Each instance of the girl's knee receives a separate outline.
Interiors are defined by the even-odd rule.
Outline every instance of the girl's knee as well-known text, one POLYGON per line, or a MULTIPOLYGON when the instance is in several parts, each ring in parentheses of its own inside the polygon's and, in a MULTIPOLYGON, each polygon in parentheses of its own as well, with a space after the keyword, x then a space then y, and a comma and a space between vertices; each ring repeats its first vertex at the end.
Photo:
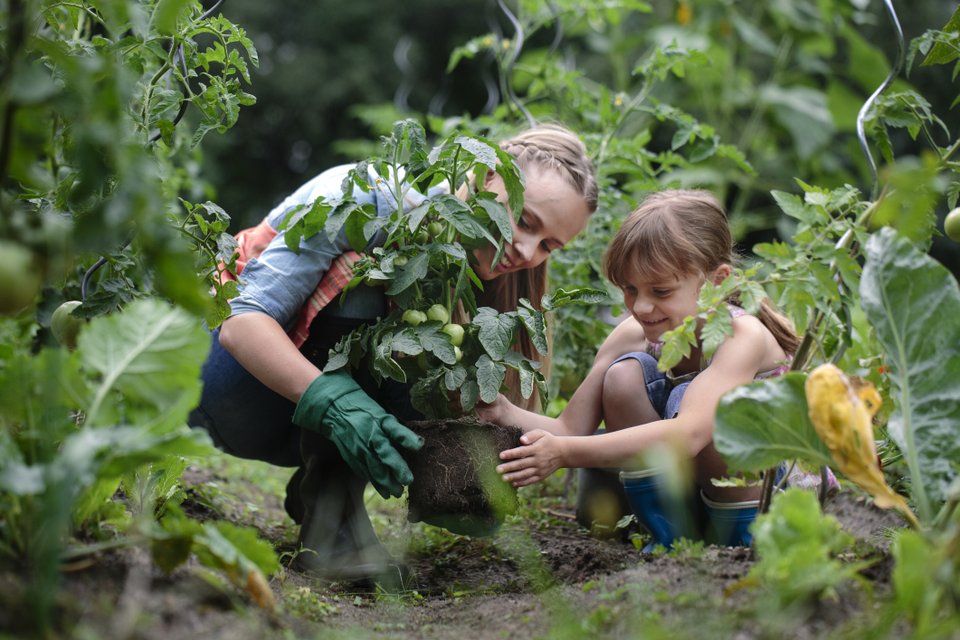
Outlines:
POLYGON ((602 387, 603 402, 615 402, 636 397, 637 392, 645 387, 646 381, 643 369, 640 363, 633 359, 625 359, 610 365, 605 374, 602 387))

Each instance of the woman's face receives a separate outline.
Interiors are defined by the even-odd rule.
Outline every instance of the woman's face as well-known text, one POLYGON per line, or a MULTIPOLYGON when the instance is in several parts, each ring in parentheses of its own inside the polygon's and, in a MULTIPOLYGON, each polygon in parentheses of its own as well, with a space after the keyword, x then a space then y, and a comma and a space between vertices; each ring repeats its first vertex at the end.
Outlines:
MULTIPOLYGON (((523 213, 518 217, 511 215, 513 230, 513 241, 506 245, 500 261, 491 268, 491 263, 496 253, 496 248, 487 243, 473 252, 478 262, 473 267, 480 280, 491 280, 507 273, 534 268, 543 263, 552 251, 563 247, 585 228, 590 212, 586 201, 555 169, 534 167, 525 172, 526 184, 523 213)), ((484 189, 497 195, 497 200, 509 210, 506 190, 501 177, 494 172, 489 172, 485 180, 484 189)))

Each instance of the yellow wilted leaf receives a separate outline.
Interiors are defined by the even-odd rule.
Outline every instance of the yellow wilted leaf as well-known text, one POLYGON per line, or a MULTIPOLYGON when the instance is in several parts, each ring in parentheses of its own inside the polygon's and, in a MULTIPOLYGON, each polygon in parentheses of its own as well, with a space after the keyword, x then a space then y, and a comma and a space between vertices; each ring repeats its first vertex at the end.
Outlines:
POLYGON ((867 382, 852 383, 840 369, 829 363, 818 367, 809 375, 805 384, 809 416, 818 435, 829 449, 835 462, 842 473, 873 496, 878 507, 898 509, 916 528, 919 523, 903 497, 893 491, 886 483, 878 464, 871 420, 882 402, 874 386, 867 382))
POLYGON ((257 604, 263 609, 274 610, 276 603, 274 595, 262 573, 257 569, 252 569, 247 572, 246 590, 257 604))

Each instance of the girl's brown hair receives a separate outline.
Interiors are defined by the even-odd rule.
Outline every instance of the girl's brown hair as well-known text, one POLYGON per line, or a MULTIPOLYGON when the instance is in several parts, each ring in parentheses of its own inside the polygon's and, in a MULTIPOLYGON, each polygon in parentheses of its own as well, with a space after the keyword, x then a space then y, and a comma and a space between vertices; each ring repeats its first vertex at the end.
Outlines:
MULTIPOLYGON (((514 157, 521 170, 550 168, 556 171, 580 194, 592 214, 598 206, 598 188, 594 166, 582 141, 570 129, 554 124, 540 124, 500 143, 501 148, 514 157)), ((527 298, 539 310, 541 299, 547 290, 548 262, 544 263, 535 268, 509 273, 484 283, 484 290, 478 301, 478 305, 491 307, 501 312, 516 310, 519 298, 527 298)), ((536 405, 536 392, 527 401, 521 397, 518 374, 510 368, 505 383, 510 400, 518 405, 529 409, 536 405)), ((538 353, 525 333, 521 332, 518 349, 524 356, 542 362, 542 374, 549 377, 549 358, 538 353)))
MULTIPOLYGON (((734 265, 736 261, 735 250, 726 214, 722 205, 711 192, 700 190, 668 190, 652 194, 627 218, 611 242, 605 255, 604 266, 606 277, 614 284, 622 288, 627 285, 631 276, 638 273, 657 279, 693 274, 708 274, 724 264, 734 265)), ((774 308, 771 301, 765 297, 756 316, 769 329, 785 352, 793 355, 800 343, 790 320, 774 308)), ((732 304, 739 305, 739 294, 735 294, 727 300, 732 304)))

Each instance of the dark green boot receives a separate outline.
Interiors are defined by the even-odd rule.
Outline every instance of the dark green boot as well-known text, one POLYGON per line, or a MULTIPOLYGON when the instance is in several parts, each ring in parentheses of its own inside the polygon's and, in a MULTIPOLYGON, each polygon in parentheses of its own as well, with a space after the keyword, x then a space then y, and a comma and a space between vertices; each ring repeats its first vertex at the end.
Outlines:
POLYGON ((408 568, 391 556, 377 538, 365 507, 363 497, 366 481, 355 475, 341 458, 333 443, 319 434, 304 430, 301 439, 301 453, 304 461, 300 489, 303 508, 303 517, 298 545, 300 550, 291 567, 332 581, 345 582, 358 586, 374 586, 394 590, 410 588, 408 568))

